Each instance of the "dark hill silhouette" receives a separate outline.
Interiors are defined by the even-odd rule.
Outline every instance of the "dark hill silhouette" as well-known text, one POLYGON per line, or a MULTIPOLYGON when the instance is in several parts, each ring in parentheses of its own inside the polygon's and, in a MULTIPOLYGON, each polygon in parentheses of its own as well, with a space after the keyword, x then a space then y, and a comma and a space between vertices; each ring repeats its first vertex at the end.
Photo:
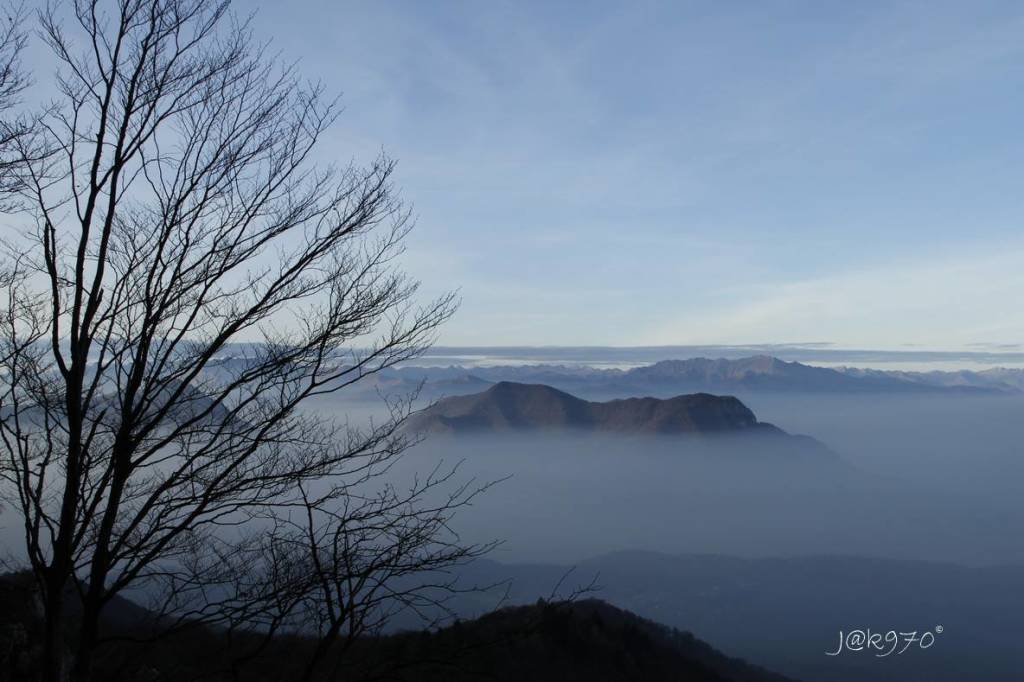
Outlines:
POLYGON ((533 605, 505 608, 469 622, 462 622, 428 636, 419 633, 393 636, 386 640, 380 652, 388 661, 401 663, 410 652, 421 651, 425 641, 435 657, 460 661, 447 669, 419 669, 404 679, 432 682, 490 679, 498 682, 587 680, 591 682, 680 682, 784 682, 790 679, 725 655, 689 633, 664 626, 595 599, 567 603, 539 602, 533 605))
MULTIPOLYGON (((344 675, 320 671, 312 679, 316 681, 386 679, 414 682, 457 682, 473 680, 560 682, 571 679, 607 682, 646 680, 653 682, 785 682, 790 679, 727 656, 688 633, 661 625, 597 600, 570 602, 538 602, 530 606, 508 607, 468 621, 458 621, 441 629, 364 637, 354 641, 345 659, 344 675)), ((154 641, 145 641, 154 615, 126 599, 117 598, 104 613, 101 629, 111 638, 98 661, 94 678, 116 682, 145 679, 174 682, 196 679, 266 681, 296 678, 296 666, 316 643, 300 633, 282 637, 229 674, 229 651, 253 653, 248 636, 237 633, 232 637, 217 629, 204 627, 188 628, 154 641)), ((38 603, 27 575, 0 576, 0 682, 20 682, 34 679, 40 663, 38 603)))
POLYGON ((413 428, 443 432, 498 431, 518 429, 571 429, 633 433, 675 434, 680 433, 744 433, 749 432, 783 434, 781 430, 769 424, 758 421, 753 413, 737 398, 699 393, 665 399, 649 398, 631 398, 599 402, 587 401, 546 385, 499 382, 483 392, 443 399, 417 415, 412 421, 413 428))

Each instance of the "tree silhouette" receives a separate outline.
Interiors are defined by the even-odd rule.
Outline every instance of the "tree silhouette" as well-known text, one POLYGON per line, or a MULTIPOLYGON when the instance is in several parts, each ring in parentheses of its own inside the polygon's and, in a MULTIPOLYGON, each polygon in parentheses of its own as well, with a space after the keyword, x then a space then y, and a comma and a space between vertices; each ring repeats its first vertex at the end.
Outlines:
MULTIPOLYGON (((246 640, 260 642, 295 627, 322 638, 302 675, 308 680, 344 650, 344 642, 379 628, 396 609, 435 606, 450 583, 414 577, 459 562, 487 549, 458 543, 447 522, 481 488, 453 485, 453 470, 434 470, 404 490, 379 479, 412 441, 402 428, 412 400, 390 400, 387 418, 359 428, 300 408, 308 399, 336 392, 423 351, 455 308, 452 294, 417 305, 417 286, 395 264, 412 223, 392 184, 394 163, 383 156, 367 167, 326 167, 312 162, 316 144, 338 113, 337 103, 255 43, 247 25, 218 0, 74 0, 39 12, 40 34, 59 64, 57 100, 29 127, 7 140, 8 192, 34 226, 8 243, 0 326, 0 438, 5 465, 0 471, 11 508, 20 514, 27 560, 40 590, 45 626, 44 680, 88 680, 103 639, 100 616, 115 597, 126 592, 155 596, 153 635, 203 623, 259 634, 246 640)), ((21 44, 18 32, 10 32, 7 53, 21 44)))

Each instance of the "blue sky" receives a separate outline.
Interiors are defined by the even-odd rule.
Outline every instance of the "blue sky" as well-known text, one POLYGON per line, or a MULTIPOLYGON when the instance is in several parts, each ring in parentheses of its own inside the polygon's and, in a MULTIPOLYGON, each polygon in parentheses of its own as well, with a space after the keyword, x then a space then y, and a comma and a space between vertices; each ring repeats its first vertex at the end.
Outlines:
POLYGON ((346 111, 320 152, 328 159, 368 161, 381 149, 399 160, 398 182, 419 218, 405 262, 428 293, 459 287, 464 305, 441 337, 445 344, 538 344, 607 345, 830 342, 843 347, 952 349, 1024 342, 1024 9, 1020 3, 678 2, 244 2, 237 9, 259 9, 255 27, 309 76, 342 93, 346 111))

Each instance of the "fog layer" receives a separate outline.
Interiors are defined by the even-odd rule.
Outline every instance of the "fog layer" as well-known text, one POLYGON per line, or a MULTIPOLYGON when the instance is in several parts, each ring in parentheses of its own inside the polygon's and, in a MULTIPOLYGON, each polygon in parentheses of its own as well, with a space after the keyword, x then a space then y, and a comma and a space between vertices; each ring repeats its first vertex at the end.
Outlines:
MULTIPOLYGON (((740 556, 780 556, 836 554, 941 560, 970 564, 992 564, 1024 561, 1024 546, 1015 540, 1024 525, 1017 490, 1024 469, 1019 458, 1024 400, 1018 397, 772 396, 741 396, 760 418, 792 432, 813 435, 831 448, 837 456, 809 459, 755 438, 634 437, 548 432, 512 435, 434 436, 410 451, 392 474, 398 482, 441 461, 461 464, 461 476, 483 482, 503 479, 457 519, 456 529, 472 540, 500 539, 505 542, 494 558, 518 561, 573 561, 609 551, 643 549, 674 553, 719 553, 740 556)), ((328 410, 353 408, 336 402, 328 410)))

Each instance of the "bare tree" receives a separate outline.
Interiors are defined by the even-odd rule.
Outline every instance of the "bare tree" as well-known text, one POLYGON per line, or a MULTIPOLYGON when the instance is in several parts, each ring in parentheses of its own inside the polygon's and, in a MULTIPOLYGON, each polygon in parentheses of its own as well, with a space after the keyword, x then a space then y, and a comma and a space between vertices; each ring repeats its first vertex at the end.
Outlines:
POLYGON ((19 143, 30 131, 30 117, 11 115, 18 105, 20 96, 29 83, 21 62, 21 55, 26 43, 26 36, 22 29, 24 15, 20 5, 12 8, 0 8, 7 10, 0 20, 0 208, 4 208, 14 189, 17 175, 15 171, 22 159, 21 149, 19 143))
POLYGON ((299 408, 306 400, 335 392, 423 351, 455 306, 451 295, 417 306, 416 287, 394 263, 412 223, 392 187, 393 162, 383 157, 368 167, 321 167, 311 161, 318 139, 337 116, 337 103, 272 59, 220 0, 74 0, 40 12, 41 35, 60 64, 57 99, 29 135, 14 138, 17 193, 36 227, 8 244, 0 327, 0 425, 5 483, 23 523, 25 550, 45 607, 46 681, 91 679, 103 610, 119 593, 158 594, 167 629, 201 621, 269 636, 288 626, 312 628, 321 641, 301 676, 307 680, 345 640, 377 629, 393 609, 436 600, 436 585, 417 585, 410 575, 451 566, 486 548, 462 545, 447 526, 452 513, 471 499, 477 488, 458 487, 439 497, 452 472, 439 470, 403 489, 373 483, 411 443, 402 426, 411 402, 392 403, 388 418, 359 429, 299 408), (70 653, 65 646, 70 594, 82 603, 70 653))

